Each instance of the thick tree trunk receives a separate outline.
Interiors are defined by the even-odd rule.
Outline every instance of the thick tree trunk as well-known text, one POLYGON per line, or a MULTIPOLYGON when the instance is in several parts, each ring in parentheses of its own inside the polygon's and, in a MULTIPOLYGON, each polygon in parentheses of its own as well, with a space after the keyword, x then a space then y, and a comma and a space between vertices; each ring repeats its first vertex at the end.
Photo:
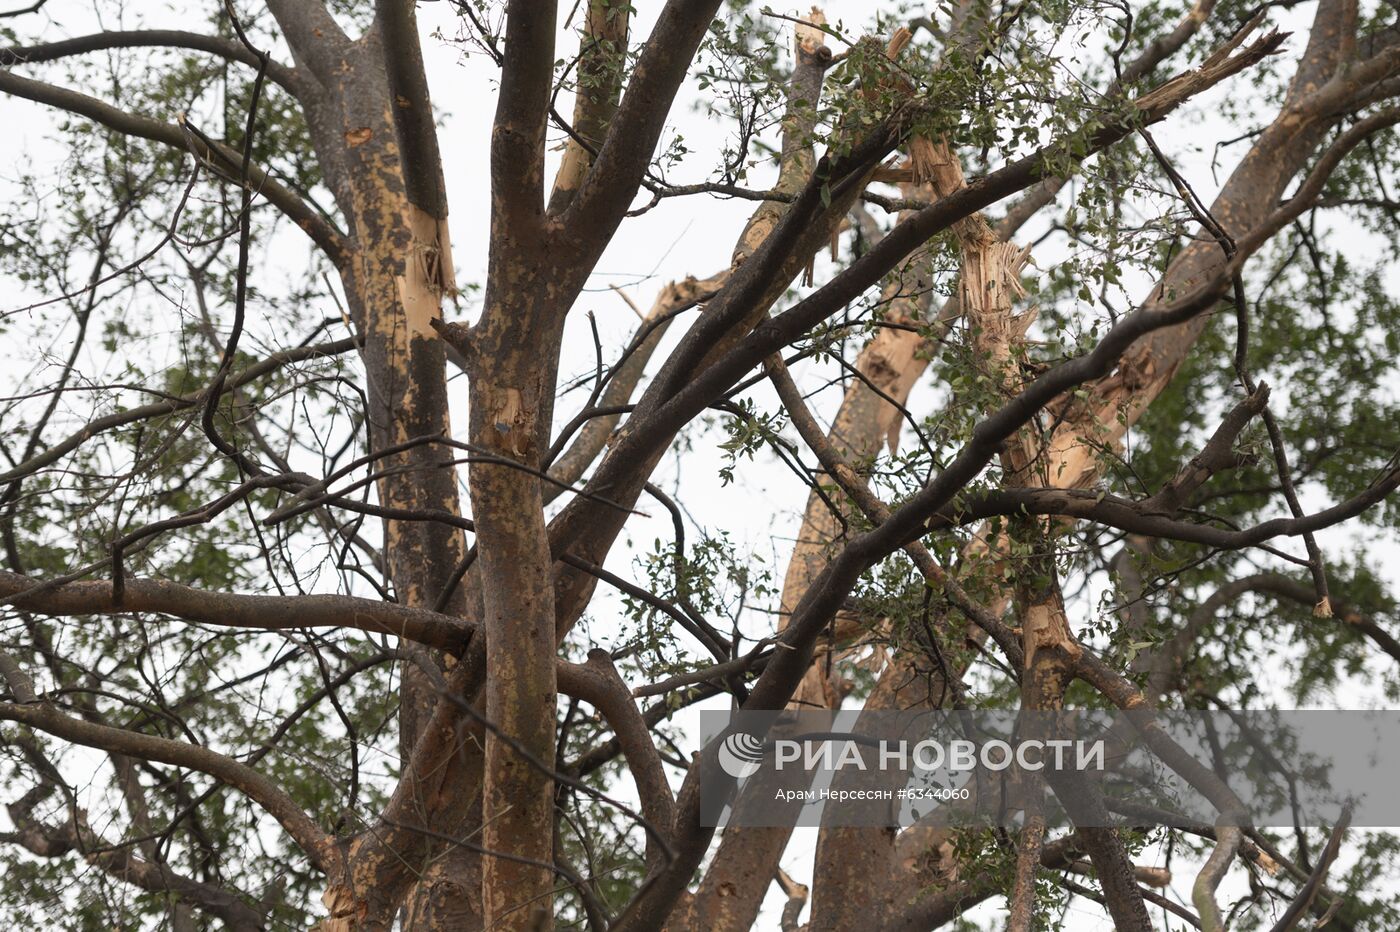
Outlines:
MULTIPOLYGON (((495 462, 475 465, 470 473, 481 559, 473 588, 480 596, 485 627, 486 715, 510 740, 486 736, 484 840, 522 860, 486 859, 481 910, 511 927, 532 924, 536 906, 547 910, 552 848, 549 778, 537 764, 553 757, 554 646, 592 590, 594 580, 568 570, 557 611, 538 479, 520 468, 495 462)), ((445 256, 445 222, 407 199, 392 130, 387 83, 366 89, 383 69, 352 67, 356 88, 335 87, 343 136, 342 152, 355 221, 358 261, 347 272, 347 291, 363 314, 376 448, 446 431, 441 344, 428 328, 447 278, 416 258, 445 256)), ((471 440, 481 448, 529 469, 537 466, 553 401, 553 372, 566 293, 552 294, 524 275, 529 262, 494 251, 487 315, 473 339, 471 440), (519 350, 533 345, 529 360, 519 350)), ((787 837, 777 832, 769 844, 721 853, 698 896, 691 923, 739 928, 751 924, 787 837)), ((412 604, 430 603, 442 592, 465 549, 459 533, 430 522, 390 524, 387 552, 400 598, 412 604)), ((1277 163, 1246 162, 1231 184, 1240 189, 1238 211, 1228 184, 1220 211, 1248 227, 1248 212, 1267 210, 1320 136, 1325 123, 1297 117, 1270 140, 1277 163)), ((380 484, 386 505, 457 512, 451 470, 442 466, 446 452, 425 444, 390 461, 424 473, 398 490, 391 479, 380 484)), ((1168 338, 1159 334, 1119 371, 1145 373, 1155 384, 1101 385, 1102 407, 1123 405, 1124 396, 1155 396, 1195 335, 1189 326, 1168 338)), ((844 412, 854 434, 848 452, 862 454, 894 430, 893 409, 872 393, 856 392, 844 412)), ((455 884, 455 872, 435 866, 411 913, 425 927, 473 912, 442 884, 455 884)), ((906 339, 896 339, 892 366, 871 352, 867 374, 898 399, 923 367, 906 339)), ((812 513, 812 534, 790 569, 789 589, 799 592, 836 527, 830 514, 812 513)), ((432 690, 416 674, 406 678, 404 717, 405 748, 419 732, 432 690)), ((1216 261, 1208 245, 1196 244, 1172 268, 1174 275, 1189 281, 1216 261)), ((463 828, 476 781, 461 778, 455 806, 435 797, 433 811, 458 813, 457 828, 463 828)), ((391 882, 369 895, 358 893, 357 901, 376 900, 374 915, 403 898, 391 882)), ((521 243, 527 229, 496 230, 495 243, 521 243)), ((828 685, 812 677, 811 698, 829 704, 828 685)), ((1076 485, 1092 473, 1087 461, 1061 480, 1076 485)), ((1075 465, 1079 444, 1052 451, 1075 465)), ((462 772, 481 774, 478 757, 463 760, 462 772)), ((566 205, 575 190, 568 179, 557 194, 566 205)), ((884 838, 877 860, 894 846, 884 838)), ((376 857, 374 870, 394 872, 376 857)))
MULTIPOLYGON (((1323 3, 1318 12, 1307 49, 1281 113, 1256 142, 1227 181, 1211 210, 1228 232, 1239 236, 1269 215, 1332 124, 1333 116, 1308 99, 1336 80, 1336 56, 1343 31, 1343 3, 1323 3)), ((1209 315, 1201 315, 1186 324, 1156 332, 1132 348, 1114 373, 1091 387, 1091 401, 1073 409, 1070 417, 1048 440, 1043 484, 1082 489, 1096 479, 1098 454, 1105 444, 1117 444, 1166 386, 1208 322, 1209 315)), ((1026 639, 1027 665, 1035 663, 1032 644, 1050 648, 1027 676, 1028 699, 1038 704, 1057 693, 1072 644, 1057 585, 1046 589, 1039 599, 1031 589, 1023 592, 1017 615, 1026 639)), ((1225 261, 1219 245, 1208 240, 1192 242, 1166 271, 1151 300, 1167 302, 1206 278, 1225 261)), ((909 891, 918 873, 900 870, 906 882, 893 880, 886 886, 897 899, 909 891)), ((1129 910, 1141 907, 1140 899, 1120 905, 1129 910)), ((818 897, 823 883, 816 883, 818 897)))
MULTIPOLYGON (((486 715, 494 729, 487 735, 483 843, 489 851, 509 852, 510 857, 486 857, 483 888, 485 916, 492 929, 541 928, 551 914, 552 875, 538 866, 553 861, 553 782, 545 767, 553 765, 555 733, 555 626, 554 587, 539 479, 535 472, 547 443, 554 379, 553 358, 539 348, 559 345, 558 334, 530 333, 530 312, 509 315, 488 313, 489 325, 473 346, 470 437, 475 445, 499 458, 499 462, 478 461, 470 469, 486 636, 486 715), (498 462, 517 463, 526 468, 502 465, 498 462)), ((506 289, 511 301, 548 298, 537 291, 506 289)))
MULTIPOLYGON (((323 105, 310 108, 319 151, 333 155, 330 184, 348 200, 353 249, 340 278, 364 340, 370 451, 383 454, 374 468, 384 474, 376 484, 380 506, 409 513, 460 515, 452 448, 433 441, 452 435, 447 402, 444 344, 430 325, 453 281, 444 203, 415 203, 396 133, 390 85, 378 32, 343 48, 336 84, 322 88, 323 105)), ((347 877, 332 878, 325 899, 333 917, 327 929, 386 929, 408 896, 416 872, 425 872, 417 896, 424 904, 409 915, 468 914, 479 911, 479 892, 459 877, 450 876, 429 855, 443 843, 419 832, 404 845, 361 836, 348 844, 347 877)), ((430 610, 438 604, 466 550, 461 529, 440 521, 387 520, 384 551, 398 602, 430 610)), ((424 826, 448 837, 467 831, 480 772, 479 756, 468 753, 469 733, 442 736, 456 748, 450 779, 417 796, 421 803, 405 818, 405 834, 424 826)), ((438 689, 416 664, 404 664, 400 704, 400 747, 405 769, 438 699, 438 689)), ((461 591, 448 598, 442 610, 459 616, 466 610, 461 591)), ((449 671, 454 662, 450 654, 435 652, 424 661, 449 671)), ((440 174, 440 165, 418 165, 417 171, 440 174)))

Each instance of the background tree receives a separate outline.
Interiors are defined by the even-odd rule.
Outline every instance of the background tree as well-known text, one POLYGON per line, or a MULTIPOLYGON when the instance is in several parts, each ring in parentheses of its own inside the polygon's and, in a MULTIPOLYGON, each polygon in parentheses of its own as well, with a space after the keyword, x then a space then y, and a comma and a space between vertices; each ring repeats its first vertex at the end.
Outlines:
POLYGON ((1371 546, 1393 546, 1400 424, 1395 412, 1395 158, 1400 32, 1387 5, 1051 2, 860 10, 859 22, 718 0, 673 0, 639 11, 618 0, 454 2, 460 52, 497 69, 491 85, 433 87, 438 100, 495 99, 489 153, 441 148, 414 3, 281 0, 186 11, 179 31, 164 10, 75 32, 81 4, 41 2, 5 13, 0 92, 45 106, 64 153, 59 177, 15 167, 0 255, 20 302, 8 302, 0 506, 4 765, 9 796, 2 894, 10 918, 67 927, 407 929, 742 929, 765 923, 817 929, 1059 926, 1071 902, 1087 903, 1119 927, 1292 928, 1306 912, 1340 929, 1394 928, 1395 836, 1212 827, 1052 833, 1033 814, 1018 833, 823 828, 804 882, 790 876, 789 831, 701 827, 698 756, 674 716, 684 707, 1226 707, 1395 701, 1393 601, 1371 546), (719 197, 753 207, 727 266, 662 287, 629 340, 609 346, 581 305, 606 250, 636 217, 719 197), (811 493, 779 583, 706 502, 723 493, 686 463, 738 484, 775 470, 811 493), (453 270, 444 164, 477 162, 490 210, 485 278, 464 283, 453 270), (712 135, 686 141, 667 127, 687 102, 703 109, 712 135), (651 512, 673 528, 650 549, 630 537, 651 512), (974 907, 1004 897, 1007 919, 974 907))

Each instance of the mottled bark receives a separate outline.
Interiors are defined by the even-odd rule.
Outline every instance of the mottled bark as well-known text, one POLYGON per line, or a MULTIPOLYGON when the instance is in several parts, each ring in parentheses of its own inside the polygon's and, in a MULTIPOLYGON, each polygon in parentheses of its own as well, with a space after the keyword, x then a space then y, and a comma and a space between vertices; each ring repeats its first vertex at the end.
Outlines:
MULTIPOLYGON (((642 182, 670 105, 718 2, 667 2, 622 94, 629 7, 613 0, 587 0, 577 70, 581 82, 562 166, 546 199, 544 154, 555 72, 556 3, 511 1, 492 149, 491 258, 481 322, 474 328, 440 322, 442 298, 454 290, 442 170, 411 0, 379 0, 371 31, 352 41, 320 2, 268 2, 297 63, 269 74, 301 101, 326 181, 348 226, 341 232, 254 168, 251 185, 313 237, 339 269, 366 368, 370 448, 380 455, 377 500, 386 509, 384 556, 398 604, 361 615, 357 600, 306 602, 303 623, 355 611, 354 627, 403 633, 402 779, 380 821, 337 844, 274 788, 220 757, 192 759, 178 741, 107 750, 202 766, 264 805, 328 875, 326 930, 540 928, 552 924, 556 850, 553 777, 556 678, 603 713, 632 769, 647 822, 649 881, 618 927, 651 931, 673 912, 710 840, 693 821, 694 784, 673 799, 645 721, 604 657, 579 666, 559 661, 557 646, 589 602, 597 579, 583 567, 604 562, 630 507, 677 430, 761 359, 823 322, 899 266, 883 295, 888 323, 926 322, 929 313, 927 238, 951 227, 964 244, 962 293, 939 317, 962 311, 990 365, 985 378, 1005 397, 1022 389, 1017 356, 1031 317, 1014 313, 1022 251, 1002 240, 1059 189, 1032 157, 966 186, 949 147, 907 136, 902 112, 819 163, 810 142, 829 53, 820 30, 799 24, 775 197, 762 203, 739 238, 732 269, 663 291, 647 332, 590 408, 628 402, 673 310, 708 301, 705 311, 620 432, 618 413, 582 421, 577 440, 556 464, 550 434, 564 319, 642 182), (909 214, 874 258, 860 257, 831 284, 769 321, 769 309, 827 243, 881 161, 903 143, 940 201, 909 214), (472 522, 461 517, 450 436, 444 365, 450 347, 471 377, 472 522), (541 469, 574 484, 610 440, 625 447, 636 429, 652 436, 605 458, 590 487, 547 529, 541 469), (1035 184, 1034 192, 996 233, 974 210, 1035 184), (464 580, 465 527, 476 532, 477 560, 464 580)), ((754 707, 838 706, 844 691, 835 662, 882 619, 858 619, 824 644, 817 638, 862 570, 900 544, 843 531, 843 517, 888 522, 892 514, 863 487, 862 466, 898 442, 904 401, 926 365, 926 336, 887 327, 864 350, 820 458, 849 516, 812 495, 780 603, 786 640, 755 688, 754 707)), ((1213 211, 1234 236, 1278 221, 1278 200, 1326 134, 1397 72, 1390 58, 1342 68, 1355 51, 1355 5, 1324 0, 1284 109, 1229 180, 1213 211)), ((934 925, 993 892, 986 878, 962 878, 937 865, 946 848, 902 847, 894 831, 835 828, 821 834, 813 889, 813 929, 934 925)), ((1205 324, 1199 312, 1186 324, 1145 337, 1086 400, 1062 405, 1065 422, 1048 438, 1021 419, 998 436, 1005 489, 1085 487, 1096 476, 1096 451, 1120 438, 1172 376, 1205 324)), ((1060 596, 1050 521, 1018 516, 1007 539, 981 545, 1020 550, 1012 602, 1022 636, 997 641, 1021 666, 1024 708, 1055 711, 1071 674, 1086 675, 1060 596)), ((782 924, 794 926, 807 891, 778 871, 787 831, 729 831, 679 927, 748 929, 775 875, 790 899, 782 924)), ((56 586, 20 605, 123 608, 278 630, 292 621, 245 621, 269 604, 130 580, 123 595, 104 583, 56 586)), ((187 149, 228 171, 237 155, 160 123, 4 71, 0 89, 57 105, 118 131, 187 149)), ((911 650, 887 664, 869 708, 930 706, 963 674, 957 663, 935 672, 911 650)), ((1115 835, 1084 831, 1075 843, 1092 857, 1116 923, 1143 928, 1134 877, 1115 835)), ((1230 50, 1138 100, 1147 122, 1278 47, 1267 41, 1233 59, 1230 50)), ((6 704, 6 717, 92 743, 118 739, 38 704, 19 667, 0 656, 17 703, 6 704)), ((1025 832, 1013 895, 1014 929, 1029 926, 1036 870, 1079 856, 1035 827, 1025 832)), ((1151 304, 1165 305, 1224 267, 1218 244, 1199 241, 1169 267, 1151 304)), ((916 540, 919 521, 904 513, 896 530, 925 577, 971 618, 978 614, 916 540)), ((1195 33, 1212 7, 1202 0, 1180 26, 1122 71, 1123 82, 1140 78, 1195 33)), ((1210 924, 1213 890, 1239 839, 1222 823, 1218 847, 1197 886, 1210 924)), ((164 37, 247 65, 258 57, 229 41, 164 37)), ((1088 151, 1115 143, 1134 130, 1128 122, 1094 134, 1088 151)), ((149 889, 215 895, 147 871, 149 889)), ((979 447, 961 461, 968 483, 995 455, 979 447)), ((1055 789, 1091 808, 1099 801, 1068 784, 1055 789)), ((983 15, 981 3, 959 9, 960 24, 983 15)), ((201 398, 161 402, 171 412, 199 405, 201 398)), ((48 50, 125 47, 115 40, 48 50)), ((888 54, 910 39, 901 29, 888 54)))
POLYGON ((620 96, 632 7, 621 0, 589 0, 584 25, 580 35, 577 87, 572 125, 561 164, 555 176, 549 204, 549 213, 557 215, 567 209, 585 178, 616 110, 620 96))
POLYGON ((538 762, 553 760, 556 696, 553 581, 539 479, 534 474, 547 447, 564 316, 574 297, 564 289, 572 277, 560 267, 565 257, 547 248, 543 206, 543 155, 556 23, 556 4, 514 2, 509 6, 505 64, 493 131, 491 252, 484 312, 465 350, 471 375, 470 440, 484 452, 525 469, 477 460, 469 469, 486 649, 485 715, 494 726, 486 739, 482 843, 492 853, 484 862, 482 892, 485 924, 502 930, 539 928, 552 923, 553 782, 538 762))
MULTIPOLYGON (((387 71, 384 38, 378 28, 355 42, 315 42, 323 33, 291 31, 295 49, 306 48, 322 88, 306 106, 319 151, 329 156, 328 178, 334 192, 348 201, 352 255, 342 268, 342 285, 361 332, 368 387, 370 450, 387 450, 408 441, 450 436, 444 345, 430 325, 453 284, 444 192, 411 5, 386 3, 380 23, 389 22, 395 73, 387 71)), ((332 878, 325 900, 332 916, 326 929, 385 929, 407 894, 412 868, 430 863, 431 852, 441 845, 414 828, 431 823, 449 837, 465 827, 475 768, 463 748, 466 735, 439 732, 428 739, 440 764, 455 759, 453 787, 440 785, 431 793, 413 792, 418 802, 393 815, 397 827, 356 837, 347 846, 346 875, 332 878), (459 797, 445 808, 440 794, 459 797)), ((383 551, 399 603, 433 610, 466 550, 461 530, 440 522, 388 520, 383 551)), ((460 514, 452 450, 437 443, 422 442, 383 458, 377 492, 382 505, 411 512, 460 514)), ((415 665, 405 665, 400 708, 400 741, 405 770, 424 735, 429 713, 438 704, 437 690, 415 665)), ((420 895, 439 902, 444 894, 430 890, 441 869, 431 872, 420 895)), ((442 607, 448 614, 461 615, 465 606, 459 594, 442 607)), ((451 669, 452 652, 439 652, 431 661, 451 669)))

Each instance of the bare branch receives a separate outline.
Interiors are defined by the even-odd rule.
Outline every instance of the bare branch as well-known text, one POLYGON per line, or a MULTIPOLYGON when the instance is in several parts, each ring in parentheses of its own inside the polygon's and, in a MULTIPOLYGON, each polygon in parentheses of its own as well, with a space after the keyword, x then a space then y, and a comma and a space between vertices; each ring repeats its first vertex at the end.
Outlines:
MULTIPOLYGON (((571 695, 589 702, 603 715, 617 737, 641 801, 642 813, 650 823, 667 833, 674 820, 674 800, 662 763, 650 736, 650 730, 606 651, 594 650, 589 653, 586 664, 574 665, 564 684, 571 695)), ((664 859, 664 851, 649 833, 647 859, 648 865, 659 865, 664 859)))
MULTIPOLYGON (((0 49, 0 67, 47 62, 94 51, 134 48, 170 48, 204 52, 257 69, 259 59, 240 43, 226 38, 179 30, 150 30, 116 30, 33 45, 0 49)), ((294 95, 298 93, 298 81, 294 71, 282 64, 270 62, 267 69, 268 77, 294 95)))
POLYGON ((602 143, 620 98, 632 7, 617 0, 588 0, 584 27, 581 31, 576 95, 571 132, 565 146, 565 152, 553 183, 548 212, 557 216, 571 204, 602 143))
POLYGON ((666 117, 708 25, 720 5, 720 0, 668 0, 647 40, 626 91, 585 181, 562 219, 565 226, 597 238, 599 252, 628 209, 655 150, 666 117))
MULTIPOLYGON (((447 202, 433 109, 427 82, 419 39, 414 0, 376 0, 376 18, 384 51, 384 64, 394 105, 392 109, 406 194, 411 204, 440 221, 447 217, 447 202)), ((442 258, 450 262, 450 247, 438 249, 442 258)))
POLYGON ((557 0, 511 0, 507 9, 506 40, 499 95, 493 125, 491 151, 491 177, 492 227, 495 237, 525 238, 538 229, 543 215, 544 154, 548 105, 552 81, 557 10, 557 0))
POLYGON ((1316 866, 1298 895, 1272 928, 1271 932, 1289 932, 1296 927, 1302 916, 1312 908, 1313 904, 1322 888, 1329 869, 1339 853, 1341 841, 1349 826, 1352 815, 1352 807, 1347 803, 1332 831, 1316 866))
MULTIPOLYGON (((83 116, 120 133, 159 142, 182 151, 189 151, 231 180, 239 179, 240 156, 222 144, 183 131, 181 127, 123 111, 85 94, 19 76, 8 70, 0 72, 0 91, 83 116)), ((295 194, 270 177, 262 168, 250 165, 247 173, 248 183, 254 191, 260 193, 305 233, 338 265, 346 261, 347 255, 342 235, 317 211, 295 194)))
MULTIPOLYGON (((177 397, 132 408, 94 419, 76 432, 0 474, 0 482, 8 482, 31 474, 57 461, 90 439, 105 432, 144 420, 198 407, 204 402, 203 393, 177 397)), ((299 347, 275 353, 229 378, 224 386, 224 391, 232 391, 290 363, 343 353, 354 348, 359 342, 353 338, 328 343, 299 347)))
POLYGON ((112 582, 73 582, 54 586, 9 572, 0 572, 0 596, 23 610, 52 615, 76 616, 136 612, 153 612, 220 627, 270 631, 322 627, 351 628, 377 634, 387 634, 450 650, 459 650, 471 635, 472 627, 460 619, 402 605, 339 595, 268 596, 227 593, 196 589, 163 580, 125 579, 122 601, 116 602, 112 582), (34 595, 23 594, 32 588, 34 595))
POLYGON ((276 819, 317 868, 330 871, 339 858, 334 842, 288 794, 262 773, 205 747, 89 722, 74 718, 45 703, 22 705, 0 702, 0 719, 23 724, 75 743, 125 755, 191 769, 213 776, 246 795, 276 819))

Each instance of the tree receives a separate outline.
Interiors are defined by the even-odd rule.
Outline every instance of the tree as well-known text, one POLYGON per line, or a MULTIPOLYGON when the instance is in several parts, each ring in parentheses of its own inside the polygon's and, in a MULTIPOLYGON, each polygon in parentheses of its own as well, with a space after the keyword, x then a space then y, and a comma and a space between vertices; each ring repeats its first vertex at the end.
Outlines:
MULTIPOLYGON (((1382 572, 1353 554, 1358 541, 1393 539, 1399 424, 1390 395, 1400 309, 1387 292, 1396 248, 1393 126, 1400 119, 1400 38, 1390 10, 1333 0, 1260 11, 1210 0, 1183 8, 1083 2, 887 9, 861 35, 819 11, 789 15, 720 0, 670 0, 654 12, 604 0, 456 0, 464 50, 499 68, 489 150, 490 233, 486 278, 464 288, 453 270, 443 152, 412 1, 228 3, 198 31, 139 27, 53 37, 44 2, 7 13, 0 90, 51 112, 63 178, 20 177, 1 248, 6 273, 39 297, 9 310, 1 584, 7 913, 76 927, 749 929, 776 878, 795 929, 810 890, 781 869, 789 833, 730 828, 718 840, 698 819, 697 784, 708 757, 676 754, 673 716, 708 699, 744 708, 1266 704, 1328 695, 1368 670, 1392 700, 1399 645, 1382 572), (727 198, 754 204, 732 264, 662 288, 625 346, 605 346, 595 330, 596 369, 571 386, 560 370, 582 293, 628 219, 687 199, 727 198), (654 479, 700 450, 721 450, 726 478, 778 462, 811 491, 782 584, 654 479), (704 141, 714 172, 666 128, 677 101, 695 100, 725 129, 704 141), (619 566, 643 504, 674 518, 674 538, 619 566), (1233 166, 1209 204, 1203 167, 1162 126, 1218 141, 1217 161, 1233 166), (932 382, 927 410, 910 409, 911 392, 932 382)), ((1223 823, 1194 833, 1081 829, 1054 838, 1033 812, 1017 835, 822 829, 810 881, 811 929, 942 927, 1003 895, 1016 930, 1053 923, 1066 896, 1100 904, 1118 929, 1151 928, 1148 908, 1218 930, 1326 917, 1336 928, 1392 928, 1395 838, 1367 835, 1342 869, 1341 828, 1284 837, 1223 823), (1143 885, 1158 874, 1133 863, 1149 842, 1177 852, 1191 871, 1189 908, 1143 885), (1227 871, 1250 891, 1228 907, 1217 892, 1227 871)))

